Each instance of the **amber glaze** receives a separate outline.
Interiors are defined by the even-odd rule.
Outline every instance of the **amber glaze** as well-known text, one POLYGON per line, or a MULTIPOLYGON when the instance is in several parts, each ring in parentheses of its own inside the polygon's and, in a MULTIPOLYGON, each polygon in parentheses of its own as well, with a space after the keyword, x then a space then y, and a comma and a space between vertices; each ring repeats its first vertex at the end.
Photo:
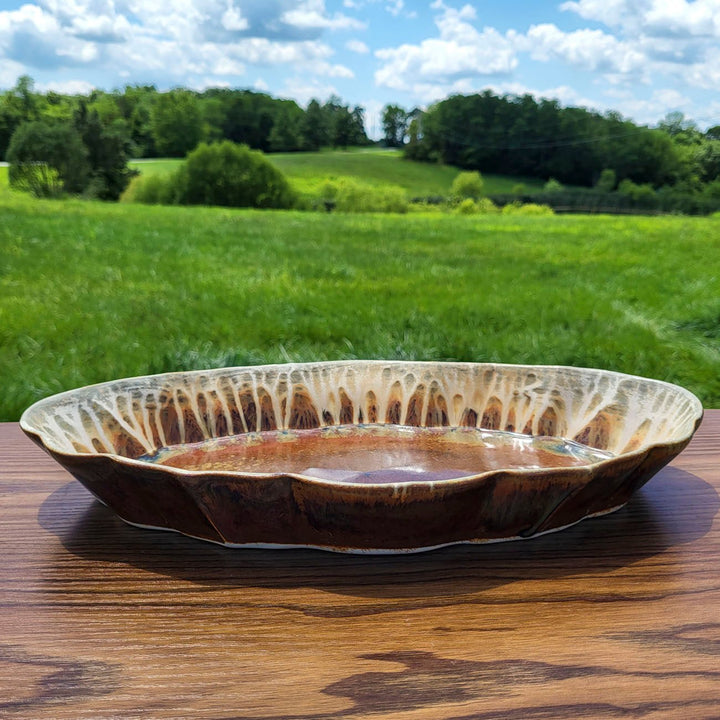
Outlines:
POLYGON ((409 481, 436 481, 473 475, 496 470, 518 468, 533 469, 581 466, 608 459, 610 454, 557 438, 523 436, 519 434, 472 429, 420 428, 397 426, 342 426, 331 430, 313 430, 257 433, 161 449, 156 455, 139 458, 160 464, 193 471, 228 471, 254 473, 293 473, 321 479, 363 483, 387 483, 409 481))
POLYGON ((461 542, 488 542, 543 534, 616 509, 688 444, 703 415, 699 400, 684 388, 662 382, 608 371, 568 367, 378 361, 345 361, 221 369, 131 378, 73 390, 38 402, 22 414, 21 427, 121 518, 136 525, 175 530, 191 536, 233 546, 305 546, 352 552, 413 552, 461 542), (508 467, 434 482, 416 481, 404 470, 383 482, 326 481, 292 472, 188 471, 143 460, 163 448, 268 432, 334 431, 346 425, 410 426, 422 430, 451 428, 518 433, 530 437, 554 436, 609 453, 612 457, 575 466, 508 467))

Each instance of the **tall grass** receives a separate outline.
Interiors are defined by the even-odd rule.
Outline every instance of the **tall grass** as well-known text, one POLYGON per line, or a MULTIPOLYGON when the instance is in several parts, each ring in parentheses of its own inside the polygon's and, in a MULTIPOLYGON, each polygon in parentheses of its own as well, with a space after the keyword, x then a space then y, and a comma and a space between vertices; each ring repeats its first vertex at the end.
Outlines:
POLYGON ((151 372, 235 364, 345 358, 402 358, 561 364, 610 368, 682 383, 711 406, 720 404, 720 238, 718 220, 702 218, 531 217, 509 216, 396 216, 247 211, 31 200, 6 193, 0 196, 0 329, 0 420, 16 420, 24 407, 44 395, 88 383, 151 372))

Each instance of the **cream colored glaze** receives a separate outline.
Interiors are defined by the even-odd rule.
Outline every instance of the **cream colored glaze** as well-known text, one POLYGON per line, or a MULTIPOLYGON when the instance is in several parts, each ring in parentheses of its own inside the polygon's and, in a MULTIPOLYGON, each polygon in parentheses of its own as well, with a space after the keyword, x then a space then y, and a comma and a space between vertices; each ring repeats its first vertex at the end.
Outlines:
POLYGON ((698 400, 688 391, 667 383, 605 371, 579 368, 459 363, 427 363, 371 361, 338 362, 232 368, 132 378, 69 391, 38 402, 26 411, 20 421, 25 430, 41 437, 47 447, 66 454, 108 453, 133 458, 152 453, 161 447, 266 430, 300 429, 375 422, 420 426, 463 426, 515 431, 528 435, 554 435, 620 454, 690 437, 703 410, 698 400))

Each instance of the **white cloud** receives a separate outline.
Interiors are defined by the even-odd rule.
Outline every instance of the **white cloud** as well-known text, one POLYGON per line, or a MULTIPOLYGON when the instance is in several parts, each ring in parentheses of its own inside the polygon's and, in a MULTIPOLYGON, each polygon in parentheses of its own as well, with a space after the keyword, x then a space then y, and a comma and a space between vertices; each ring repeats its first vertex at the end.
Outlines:
POLYGON ((467 21, 475 18, 475 11, 469 4, 458 10, 445 6, 442 1, 433 2, 432 7, 442 11, 435 21, 439 31, 439 37, 426 39, 418 44, 404 44, 397 47, 380 49, 375 54, 384 64, 375 74, 376 84, 398 90, 411 90, 418 87, 424 98, 434 96, 437 91, 448 94, 440 88, 454 89, 464 79, 507 73, 513 70, 517 64, 513 42, 493 28, 485 28, 480 32, 467 21))
POLYGON ((326 11, 324 0, 306 0, 298 3, 298 7, 288 10, 281 15, 280 20, 289 25, 305 29, 328 29, 332 30, 353 29, 364 29, 366 25, 356 19, 339 13, 329 16, 326 11))
POLYGON ((311 99, 319 99, 321 102, 333 95, 337 95, 337 90, 335 86, 321 83, 316 80, 308 82, 307 78, 292 77, 285 81, 284 88, 280 91, 280 95, 286 97, 294 99, 300 104, 305 106, 311 99))
POLYGON ((720 37, 720 0, 578 0, 562 3, 561 9, 574 12, 586 19, 598 21, 613 27, 620 27, 630 32, 647 34, 653 36, 675 36, 720 37))
POLYGON ((585 19, 598 21, 610 26, 615 26, 621 24, 628 13, 628 0, 579 0, 565 2, 559 7, 563 10, 575 12, 585 19))
POLYGON ((54 92, 61 94, 78 95, 89 95, 95 88, 94 84, 81 80, 70 80, 68 81, 53 81, 45 83, 37 83, 35 87, 36 90, 43 93, 54 92))
POLYGON ((630 43, 620 41, 616 38, 599 30, 584 29, 566 33, 553 24, 543 24, 530 27, 526 36, 527 44, 519 40, 520 46, 525 45, 534 59, 545 61, 555 58, 562 60, 571 65, 592 71, 626 73, 639 73, 646 65, 646 57, 630 43))
POLYGON ((0 61, 0 88, 8 88, 14 86, 18 78, 24 74, 27 74, 28 70, 26 66, 17 62, 9 60, 0 61))
POLYGON ((647 98, 638 97, 632 90, 612 91, 607 93, 612 99, 613 105, 621 104, 625 115, 631 117, 637 122, 647 124, 654 124, 669 112, 674 111, 680 111, 691 116, 694 109, 693 101, 684 94, 673 88, 662 88, 652 91, 647 98))
POLYGON ((227 30, 232 32, 237 31, 243 31, 248 29, 249 23, 247 19, 242 15, 241 11, 229 4, 221 19, 222 26, 227 30))
MULTIPOLYGON (((716 94, 720 89, 720 48, 716 46, 709 50, 702 61, 694 64, 686 70, 684 77, 688 85, 714 91, 716 94)), ((720 121, 715 123, 720 125, 720 121)))
POLYGON ((361 54, 365 54, 369 52, 369 47, 363 42, 357 39, 353 39, 346 42, 345 47, 349 50, 356 53, 361 54))
POLYGON ((225 56, 217 59, 212 66, 211 71, 211 76, 241 76, 245 74, 246 68, 244 64, 225 56))

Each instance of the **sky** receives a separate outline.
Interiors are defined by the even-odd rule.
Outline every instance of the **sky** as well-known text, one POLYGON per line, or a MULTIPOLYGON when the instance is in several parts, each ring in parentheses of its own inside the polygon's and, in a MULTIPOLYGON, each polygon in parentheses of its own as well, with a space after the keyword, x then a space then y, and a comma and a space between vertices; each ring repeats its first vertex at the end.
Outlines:
POLYGON ((88 93, 95 88, 109 90, 135 84, 153 84, 160 90, 181 86, 200 90, 210 87, 248 88, 295 100, 304 107, 312 97, 324 101, 333 93, 352 106, 364 106, 369 134, 381 136, 381 109, 390 102, 406 109, 421 108, 455 93, 467 94, 489 89, 495 93, 553 98, 565 106, 579 106, 603 112, 612 109, 641 124, 654 125, 670 112, 680 111, 703 128, 720 124, 720 0, 571 0, 556 2, 521 0, 458 2, 451 0, 29 0, 0 0, 0 90, 12 87, 23 73, 31 76, 40 92, 88 93))

